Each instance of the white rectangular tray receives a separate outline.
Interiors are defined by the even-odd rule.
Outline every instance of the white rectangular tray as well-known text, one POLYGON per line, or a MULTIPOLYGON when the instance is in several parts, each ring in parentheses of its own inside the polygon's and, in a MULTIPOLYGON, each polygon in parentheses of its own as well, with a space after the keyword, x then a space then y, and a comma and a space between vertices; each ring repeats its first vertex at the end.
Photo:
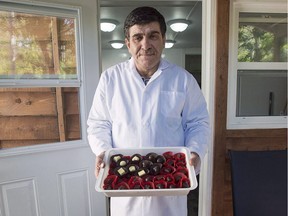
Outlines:
POLYGON ((105 164, 105 167, 101 169, 98 177, 96 183, 95 187, 96 191, 103 193, 108 197, 139 196, 176 196, 187 195, 190 190, 194 190, 198 185, 195 172, 194 167, 189 165, 189 161, 191 156, 189 149, 185 147, 156 147, 154 148, 126 148, 128 149, 122 148, 113 148, 105 152, 104 160, 105 164), (103 190, 103 184, 104 180, 107 176, 109 168, 110 157, 115 154, 120 154, 132 156, 132 155, 137 153, 141 155, 145 155, 151 152, 154 152, 158 154, 161 154, 168 151, 175 153, 184 153, 186 157, 186 162, 188 171, 188 175, 190 182, 190 188, 157 189, 142 189, 108 190, 103 190))

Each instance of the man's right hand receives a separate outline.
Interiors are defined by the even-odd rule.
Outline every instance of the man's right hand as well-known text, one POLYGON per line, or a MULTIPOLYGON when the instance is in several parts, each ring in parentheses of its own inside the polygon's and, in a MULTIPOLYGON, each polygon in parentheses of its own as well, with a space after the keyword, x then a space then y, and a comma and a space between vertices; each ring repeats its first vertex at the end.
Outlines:
POLYGON ((106 152, 102 152, 100 155, 96 156, 95 165, 95 175, 97 179, 98 175, 99 177, 100 169, 105 167, 105 164, 103 160, 105 153, 106 152))

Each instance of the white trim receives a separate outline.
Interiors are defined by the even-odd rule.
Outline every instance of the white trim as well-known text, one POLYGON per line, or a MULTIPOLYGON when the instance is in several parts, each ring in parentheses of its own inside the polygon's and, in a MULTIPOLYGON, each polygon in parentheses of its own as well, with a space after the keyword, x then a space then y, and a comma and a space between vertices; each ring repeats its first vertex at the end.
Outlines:
POLYGON ((56 16, 62 17, 64 13, 66 18, 67 17, 75 18, 75 11, 79 9, 81 7, 75 6, 52 3, 36 1, 31 1, 27 2, 19 0, 1 0, 1 3, 0 8, 8 10, 12 9, 17 12, 23 12, 36 14, 41 15, 43 15, 44 10, 45 11, 45 15, 56 16), (50 11, 52 7, 53 11, 50 11))
POLYGON ((239 63, 236 63, 236 68, 240 70, 287 70, 287 62, 249 62, 245 63, 241 62, 237 62, 239 63))
POLYGON ((15 148, 1 149, 0 154, 0 159, 6 157, 23 155, 30 154, 38 153, 42 153, 50 151, 58 151, 75 148, 87 147, 87 141, 83 140, 76 140, 74 141, 70 141, 58 143, 54 143, 40 144, 31 146, 27 146, 19 147, 15 148))
POLYGON ((238 20, 242 23, 257 23, 255 22, 260 23, 285 23, 283 24, 287 23, 285 21, 285 19, 279 18, 269 18, 265 19, 261 18, 241 18, 238 20))
POLYGON ((227 129, 262 129, 283 128, 287 128, 287 116, 269 116, 265 117, 234 117, 231 119, 230 120, 229 128, 227 129))
POLYGON ((281 128, 287 128, 287 116, 280 116, 242 117, 236 117, 236 113, 237 77, 237 71, 240 70, 287 70, 287 62, 260 62, 246 63, 238 62, 238 56, 237 58, 238 48, 238 38, 239 16, 240 12, 263 13, 267 12, 270 13, 287 13, 287 3, 281 2, 239 2, 235 2, 230 5, 230 19, 229 48, 230 46, 229 53, 228 88, 227 109, 227 129, 236 129, 281 128))
POLYGON ((202 90, 207 102, 209 114, 210 114, 211 132, 211 137, 207 153, 202 163, 199 188, 199 210, 198 214, 202 216, 208 216, 212 215, 212 196, 213 174, 213 166, 214 148, 213 144, 214 130, 214 105, 215 97, 214 93, 215 87, 215 71, 216 49, 216 28, 217 2, 213 0, 209 0, 205 1, 202 1, 202 62, 202 90))
POLYGON ((18 80, 10 79, 5 79, 1 80, 0 78, 0 87, 6 87, 4 88, 10 87, 14 88, 27 87, 79 87, 81 86, 81 82, 76 80, 52 80, 34 79, 33 80, 29 79, 22 80, 16 79, 18 80))
POLYGON ((260 12, 281 13, 287 13, 287 2, 284 1, 282 2, 277 1, 279 2, 269 0, 269 2, 258 1, 252 0, 253 1, 243 2, 235 2, 230 5, 233 7, 233 5, 237 8, 239 8, 239 10, 247 12, 260 12))

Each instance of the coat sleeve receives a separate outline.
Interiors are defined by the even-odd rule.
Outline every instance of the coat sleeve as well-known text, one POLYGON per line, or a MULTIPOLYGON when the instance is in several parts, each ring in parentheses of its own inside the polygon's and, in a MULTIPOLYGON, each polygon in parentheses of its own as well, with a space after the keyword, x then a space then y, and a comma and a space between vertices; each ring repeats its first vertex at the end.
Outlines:
POLYGON ((190 149, 191 152, 195 152, 199 155, 200 159, 200 163, 195 167, 196 175, 200 172, 201 161, 203 161, 205 155, 208 148, 208 145, 210 141, 210 129, 209 116, 205 99, 195 79, 193 77, 187 87, 187 99, 185 103, 182 115, 182 124, 184 129, 185 139, 185 146, 190 149))
POLYGON ((107 106, 105 92, 107 92, 105 89, 107 85, 106 79, 105 77, 105 73, 102 73, 96 90, 91 108, 89 114, 87 122, 88 128, 87 127, 88 141, 90 146, 93 152, 96 156, 109 149, 112 147, 112 140, 111 136, 112 132, 111 133, 112 128, 111 119, 107 106))

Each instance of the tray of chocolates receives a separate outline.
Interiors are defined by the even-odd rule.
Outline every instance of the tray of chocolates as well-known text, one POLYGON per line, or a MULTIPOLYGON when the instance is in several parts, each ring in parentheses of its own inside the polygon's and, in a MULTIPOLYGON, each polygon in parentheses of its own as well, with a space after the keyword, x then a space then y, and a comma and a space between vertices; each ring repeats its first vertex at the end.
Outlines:
POLYGON ((104 193, 107 197, 128 196, 174 196, 187 195, 189 191, 195 189, 198 185, 195 172, 194 167, 189 165, 189 161, 191 156, 188 148, 184 147, 155 147, 153 148, 139 148, 135 149, 129 148, 113 148, 105 152, 104 160, 105 164, 105 168, 102 168, 96 182, 96 191, 104 193))

